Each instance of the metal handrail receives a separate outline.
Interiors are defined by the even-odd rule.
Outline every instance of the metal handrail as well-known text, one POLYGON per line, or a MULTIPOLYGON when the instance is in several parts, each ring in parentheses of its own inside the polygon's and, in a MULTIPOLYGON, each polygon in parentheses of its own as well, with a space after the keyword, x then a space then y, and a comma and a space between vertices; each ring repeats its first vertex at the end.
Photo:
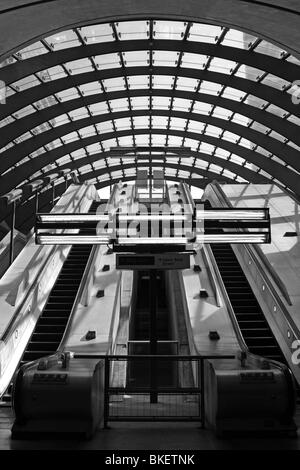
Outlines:
POLYGON ((190 192, 187 188, 187 184, 184 182, 182 182, 181 185, 183 191, 185 195, 187 201, 190 205, 192 210, 193 211, 195 207, 195 204, 190 192))
POLYGON ((66 326, 64 333, 58 348, 56 352, 62 352, 65 343, 70 331, 73 322, 74 316, 75 311, 76 311, 82 297, 84 290, 86 286, 88 277, 90 273, 94 260, 98 251, 102 247, 99 245, 93 245, 92 249, 87 262, 83 275, 81 279, 80 285, 75 297, 69 317, 66 326))
POLYGON ((217 287, 217 281, 214 270, 212 268, 211 270, 211 265, 207 251, 207 249, 205 245, 204 244, 201 248, 202 253, 205 265, 207 269, 211 285, 213 289, 216 302, 217 306, 220 307, 221 305, 220 296, 219 291, 217 287))
POLYGON ((210 246, 208 244, 205 248, 208 257, 209 263, 213 270, 218 282, 219 287, 221 291, 224 302, 229 315, 236 335, 238 340, 239 345, 242 351, 249 353, 248 347, 246 344, 240 329, 231 303, 220 272, 210 246))
MULTIPOLYGON (((74 319, 74 315, 81 300, 83 296, 85 290, 88 283, 88 278, 97 255, 102 246, 100 245, 93 245, 86 265, 84 271, 83 275, 80 282, 80 285, 76 294, 72 307, 66 326, 64 333, 58 348, 56 352, 62 352, 65 343, 68 336, 74 319)), ((107 209, 114 199, 116 183, 113 190, 107 203, 107 209)))

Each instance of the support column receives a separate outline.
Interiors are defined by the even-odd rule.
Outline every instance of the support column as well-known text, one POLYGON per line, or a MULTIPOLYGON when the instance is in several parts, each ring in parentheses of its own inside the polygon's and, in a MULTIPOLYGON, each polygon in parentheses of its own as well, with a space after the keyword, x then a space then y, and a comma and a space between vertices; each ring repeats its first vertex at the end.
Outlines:
MULTIPOLYGON (((157 356, 157 270, 153 269, 154 270, 150 270, 150 290, 149 294, 150 306, 150 355, 157 356)), ((155 391, 157 388, 157 360, 152 359, 150 362, 150 386, 151 390, 150 397, 150 403, 157 403, 157 391, 155 391)))
POLYGON ((13 201, 12 204, 12 213, 11 224, 10 243, 10 250, 9 261, 9 265, 11 265, 14 259, 14 235, 15 219, 16 205, 16 201, 13 201))

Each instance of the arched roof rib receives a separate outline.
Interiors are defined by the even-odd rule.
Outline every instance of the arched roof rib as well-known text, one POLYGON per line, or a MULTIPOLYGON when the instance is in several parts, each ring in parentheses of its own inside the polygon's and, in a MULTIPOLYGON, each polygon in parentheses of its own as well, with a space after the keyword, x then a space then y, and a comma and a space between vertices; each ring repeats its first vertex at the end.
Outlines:
MULTIPOLYGON (((40 134, 33 139, 29 139, 23 142, 21 148, 17 145, 2 153, 0 160, 0 167, 1 171, 5 171, 10 167, 27 156, 31 153, 46 145, 75 131, 83 129, 87 126, 116 120, 129 117, 154 116, 170 116, 170 110, 152 110, 148 112, 145 110, 136 110, 131 112, 125 111, 110 113, 109 120, 107 115, 100 115, 77 120, 40 134)), ((180 111, 172 111, 171 118, 179 118, 188 121, 197 122, 211 125, 220 128, 220 135, 224 129, 250 141, 254 144, 257 143, 266 150, 282 159, 299 171, 300 167, 299 152, 295 149, 286 145, 259 132, 238 124, 215 117, 188 113, 180 111)))
MULTIPOLYGON (((299 175, 269 158, 263 156, 246 148, 224 140, 220 143, 219 139, 211 136, 201 135, 201 141, 224 149, 229 152, 239 155, 247 161, 253 163, 272 175, 286 185, 290 185, 291 189, 297 194, 299 193, 299 175)), ((97 135, 83 139, 80 139, 47 152, 17 168, 18 173, 12 172, 11 178, 15 184, 20 183, 26 174, 24 171, 25 164, 28 170, 28 176, 32 170, 33 162, 37 162, 40 168, 49 164, 69 153, 69 154, 81 148, 98 142, 105 139, 106 140, 131 135, 143 135, 148 133, 149 129, 135 129, 130 131, 126 130, 103 134, 103 136, 97 135), (19 182, 16 177, 17 173, 21 179, 19 182)), ((196 133, 174 130, 168 132, 168 134, 174 135, 182 138, 186 138, 198 140, 200 136, 196 133)), ((166 135, 166 131, 159 129, 151 129, 152 135, 166 135)), ((5 193, 5 177, 1 182, 1 186, 5 193)), ((226 166, 226 160, 222 160, 224 166, 226 166)))
MULTIPOLYGON (((144 89, 137 89, 135 90, 126 90, 103 93, 102 95, 94 94, 54 104, 45 110, 41 109, 37 112, 30 115, 30 119, 18 119, 5 128, 5 132, 0 133, 0 149, 19 136, 42 124, 44 124, 64 114, 95 104, 113 100, 126 98, 161 97, 178 98, 191 101, 193 106, 193 102, 209 104, 213 107, 221 107, 234 113, 237 113, 251 120, 270 128, 296 143, 300 146, 300 133, 297 125, 272 113, 268 112, 263 112, 245 101, 242 102, 220 96, 216 96, 207 94, 179 90, 159 89, 146 90, 144 89)), ((213 108, 211 114, 213 114, 213 108)))
POLYGON ((251 49, 247 50, 240 49, 219 44, 213 44, 182 40, 158 40, 152 39, 146 40, 116 41, 112 42, 79 46, 54 52, 50 49, 48 53, 16 62, 10 65, 4 66, 0 71, 0 80, 3 80, 8 85, 27 76, 58 65, 62 65, 68 62, 75 61, 84 58, 116 53, 114 54, 119 54, 127 52, 137 52, 141 51, 146 52, 167 51, 178 52, 178 54, 186 53, 195 54, 202 56, 206 56, 206 60, 216 57, 238 63, 238 65, 246 65, 274 75, 288 81, 294 81, 298 71, 298 66, 284 59, 290 55, 286 53, 279 59, 271 57, 267 55, 255 52, 251 49))
POLYGON ((0 108, 0 120, 31 104, 67 89, 78 86, 97 81, 101 81, 113 78, 136 76, 160 75, 172 77, 176 76, 211 82, 226 87, 234 88, 242 92, 252 94, 258 98, 269 102, 293 114, 298 111, 297 106, 292 102, 290 94, 269 86, 248 79, 207 70, 199 70, 188 68, 177 68, 166 66, 155 66, 151 67, 151 74, 149 67, 127 67, 125 74, 123 69, 116 69, 100 70, 69 76, 35 86, 24 91, 15 94, 8 98, 5 106, 0 108))
MULTIPOLYGON (((199 159, 220 166, 226 164, 225 168, 229 170, 233 173, 237 174, 245 179, 254 183, 267 183, 268 179, 259 174, 258 174, 251 170, 242 166, 229 161, 224 162, 224 160, 215 156, 213 157, 210 155, 198 152, 191 152, 191 156, 195 159, 199 159)), ((72 170, 76 170, 87 164, 87 158, 85 157, 60 165, 60 168, 63 169, 69 168, 72 170)), ((88 164, 94 163, 106 159, 110 159, 110 152, 105 152, 92 155, 88 157, 88 164)), ((193 166, 189 167, 185 166, 184 170, 192 173, 196 173, 199 169, 193 166)), ((167 155, 161 162, 161 167, 170 166, 166 161, 167 155)), ((134 167, 138 167, 138 157, 137 157, 135 162, 133 163, 134 167)), ((54 170, 52 170, 44 173, 46 177, 50 173, 54 170)), ((128 159, 128 156, 124 156, 124 160, 128 159)), ((155 160, 155 154, 151 157, 155 160)), ((142 160, 139 162, 141 166, 143 162, 142 160)), ((183 165, 181 165, 180 169, 183 169, 183 165)), ((203 172, 199 174, 203 176, 203 172)))

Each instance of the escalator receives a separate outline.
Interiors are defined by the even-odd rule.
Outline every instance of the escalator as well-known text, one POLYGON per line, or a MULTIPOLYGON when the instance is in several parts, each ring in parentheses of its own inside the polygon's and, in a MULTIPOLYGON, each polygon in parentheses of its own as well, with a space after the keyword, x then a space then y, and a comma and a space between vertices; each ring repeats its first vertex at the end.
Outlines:
MULTIPOLYGON (((129 354, 136 355, 146 355, 150 354, 150 345, 149 341, 150 335, 150 302, 151 290, 150 285, 151 277, 148 271, 136 271, 137 281, 137 293, 136 304, 132 315, 130 329, 130 343, 129 354)), ((167 303, 165 275, 165 272, 157 270, 156 273, 156 325, 157 351, 157 355, 170 355, 174 354, 174 343, 168 341, 171 341, 170 315, 167 303)), ((149 369, 149 361, 139 360, 132 360, 130 365, 128 377, 128 385, 135 387, 142 387, 149 386, 150 382, 149 369)), ((166 360, 158 361, 156 368, 157 382, 160 387, 165 387, 172 386, 175 380, 174 371, 174 362, 166 360)))
MULTIPOLYGON (((57 279, 48 298, 47 302, 41 315, 38 319, 33 332, 24 352, 19 365, 21 366, 27 362, 37 360, 43 357, 54 354, 57 350, 63 337, 83 275, 84 271, 90 255, 93 245, 74 245, 70 250, 57 279)), ((11 395, 12 383, 1 399, 3 404, 9 404, 11 401, 11 395)), ((88 213, 95 213, 100 202, 93 201, 88 213)))
MULTIPOLYGON (((210 245, 225 287, 236 317, 242 335, 248 348, 251 353, 265 357, 271 360, 275 360, 287 364, 284 356, 266 320, 258 302, 237 259, 233 250, 230 244, 222 243, 212 243, 210 245)), ((205 201, 204 206, 208 209, 212 207, 209 201, 205 201)), ((210 229, 205 229, 207 233, 210 229)))

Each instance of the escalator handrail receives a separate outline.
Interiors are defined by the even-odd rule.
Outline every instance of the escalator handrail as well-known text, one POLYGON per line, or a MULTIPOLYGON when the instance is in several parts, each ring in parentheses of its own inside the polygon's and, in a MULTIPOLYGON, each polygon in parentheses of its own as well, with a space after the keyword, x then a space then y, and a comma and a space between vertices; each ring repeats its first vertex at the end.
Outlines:
POLYGON ((212 268, 212 265, 209 259, 209 257, 206 249, 204 244, 201 248, 202 252, 203 259, 207 270, 214 293, 216 301, 217 307, 221 307, 221 303, 219 291, 217 286, 218 282, 214 271, 212 268))
MULTIPOLYGON (((81 300, 83 296, 85 290, 88 283, 89 276, 91 276, 100 250, 102 249, 102 245, 93 245, 88 259, 81 279, 80 284, 75 297, 63 336, 59 345, 57 352, 63 352, 65 344, 70 332, 73 323, 74 315, 81 300)), ((106 210, 109 210, 110 205, 113 204, 114 199, 115 195, 115 191, 117 187, 117 184, 115 184, 108 201, 106 206, 106 210)))
POLYGON ((238 323, 231 303, 226 289, 221 275, 216 261, 211 249, 210 245, 203 245, 203 250, 211 268, 216 276, 223 300, 228 313, 239 344, 241 350, 249 354, 249 350, 246 344, 238 323))
POLYGON ((89 276, 92 272, 95 261, 98 255, 99 251, 102 247, 101 245, 93 245, 82 276, 79 287, 76 294, 71 310, 61 341, 58 347, 57 352, 63 352, 65 344, 69 335, 72 325, 75 313, 82 297, 85 288, 88 281, 89 276))
POLYGON ((195 204, 190 192, 188 188, 187 189, 187 184, 184 182, 182 182, 181 185, 182 190, 185 196, 186 201, 188 202, 191 208, 191 212, 193 212, 195 207, 195 204))

